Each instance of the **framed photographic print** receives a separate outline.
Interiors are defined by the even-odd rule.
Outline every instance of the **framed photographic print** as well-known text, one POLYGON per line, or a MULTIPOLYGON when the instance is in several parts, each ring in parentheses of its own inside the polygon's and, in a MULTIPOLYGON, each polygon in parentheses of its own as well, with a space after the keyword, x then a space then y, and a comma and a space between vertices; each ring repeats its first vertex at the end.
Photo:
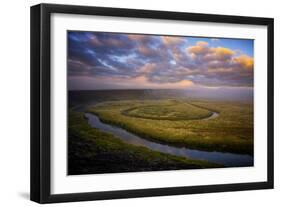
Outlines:
POLYGON ((269 18, 233 16, 95 7, 44 4, 31 7, 31 200, 42 203, 124 198, 216 192, 273 188, 273 19, 269 18))

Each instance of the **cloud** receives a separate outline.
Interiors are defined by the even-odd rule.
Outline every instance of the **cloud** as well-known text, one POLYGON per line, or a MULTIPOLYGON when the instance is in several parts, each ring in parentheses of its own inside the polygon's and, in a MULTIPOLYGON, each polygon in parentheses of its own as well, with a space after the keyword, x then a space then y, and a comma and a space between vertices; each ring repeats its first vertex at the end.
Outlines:
POLYGON ((149 40, 151 38, 147 35, 143 35, 135 34, 129 34, 127 35, 130 40, 137 41, 145 42, 149 40))
POLYGON ((234 61, 239 64, 242 66, 240 67, 242 67, 249 70, 253 70, 254 60, 253 58, 246 55, 241 55, 241 56, 234 58, 234 61))
POLYGON ((157 67, 158 66, 154 63, 148 63, 144 65, 140 68, 140 72, 144 74, 151 74, 157 67))
POLYGON ((235 51, 232 50, 228 48, 220 47, 209 47, 209 44, 206 42, 200 41, 194 46, 188 47, 188 52, 194 56, 191 57, 196 58, 196 56, 204 56, 204 58, 206 61, 213 60, 223 60, 231 58, 234 54, 235 56, 235 51))
POLYGON ((215 48, 210 48, 209 52, 206 56, 205 58, 207 61, 210 60, 226 60, 232 58, 233 55, 235 55, 235 51, 232 50, 227 48, 221 47, 217 47, 215 48))
POLYGON ((230 49, 225 47, 210 47, 208 43, 200 41, 196 43, 196 45, 187 48, 187 52, 190 56, 192 60, 195 64, 193 68, 200 72, 194 77, 194 82, 202 85, 211 86, 223 85, 234 86, 253 86, 253 65, 254 61, 253 58, 241 53, 241 50, 239 53, 235 50, 230 49))
POLYGON ((194 46, 191 46, 187 48, 187 49, 190 54, 197 55, 204 55, 208 53, 209 51, 208 42, 200 41, 194 46))
POLYGON ((132 34, 105 33, 103 32, 68 32, 68 75, 71 80, 75 80, 77 86, 77 80, 86 81, 93 80, 104 80, 103 82, 97 81, 104 87, 110 86, 115 87, 119 86, 128 88, 145 87, 162 88, 167 87, 178 88, 194 86, 210 86, 214 87, 227 86, 253 86, 253 73, 254 59, 246 54, 239 48, 234 50, 225 46, 213 47, 210 38, 209 43, 206 41, 199 41, 192 43, 192 37, 189 38, 191 41, 184 37, 132 34), (117 81, 115 84, 109 84, 106 80, 117 81))
POLYGON ((152 56, 157 55, 157 50, 152 48, 147 47, 143 45, 139 45, 141 46, 138 46, 138 51, 145 56, 152 56))
POLYGON ((93 45, 100 46, 104 45, 103 44, 97 37, 93 35, 94 36, 90 37, 90 41, 91 41, 93 45))
POLYGON ((184 42, 185 40, 186 39, 182 37, 172 36, 162 36, 162 40, 165 45, 167 46, 171 46, 180 44, 184 42))

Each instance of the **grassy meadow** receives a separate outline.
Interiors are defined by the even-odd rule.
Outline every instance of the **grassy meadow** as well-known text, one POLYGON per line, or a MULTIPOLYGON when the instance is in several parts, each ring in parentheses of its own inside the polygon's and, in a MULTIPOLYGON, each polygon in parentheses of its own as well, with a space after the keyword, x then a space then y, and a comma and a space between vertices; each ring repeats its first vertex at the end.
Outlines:
POLYGON ((71 111, 69 113, 68 142, 68 174, 71 175, 86 174, 109 173, 126 172, 160 170, 194 169, 206 168, 223 167, 220 165, 201 160, 195 160, 153 151, 141 146, 135 146, 125 143, 118 138, 110 134, 102 132, 99 130, 89 126, 83 114, 84 113, 71 111))
POLYGON ((102 121, 119 126, 129 131, 152 140, 177 146, 187 146, 194 149, 201 149, 209 151, 215 151, 230 152, 253 155, 253 108, 251 104, 246 103, 219 101, 201 101, 173 100, 163 100, 157 101, 153 100, 139 101, 117 101, 100 103, 90 108, 89 111, 99 116, 102 121), (212 114, 212 110, 220 114, 217 118, 204 120, 212 114))
MULTIPOLYGON (((128 109, 122 110, 121 113, 123 115, 142 119, 163 120, 177 121, 184 120, 189 120, 202 119, 211 116, 212 112, 206 109, 201 108, 188 103, 188 102, 173 100, 164 100, 162 101, 149 101, 143 102, 139 106, 137 101, 135 102, 133 101, 125 104, 131 105, 136 105, 135 107, 131 107, 128 109)), ((115 102, 110 104, 114 106, 115 102)))
POLYGON ((253 104, 249 101, 235 101, 185 97, 179 92, 161 90, 157 91, 151 91, 139 90, 135 91, 126 90, 114 91, 81 91, 69 93, 68 136, 68 175, 104 173, 130 172, 164 170, 192 169, 211 168, 225 166, 200 159, 193 159, 155 151, 142 146, 138 146, 124 142, 117 136, 100 130, 88 124, 85 113, 95 114, 102 122, 119 127, 150 141, 167 145, 207 151, 227 152, 231 153, 253 155, 253 104), (217 117, 209 119, 214 112, 218 113, 217 117), (78 110, 79 106, 84 106, 82 110, 78 110))

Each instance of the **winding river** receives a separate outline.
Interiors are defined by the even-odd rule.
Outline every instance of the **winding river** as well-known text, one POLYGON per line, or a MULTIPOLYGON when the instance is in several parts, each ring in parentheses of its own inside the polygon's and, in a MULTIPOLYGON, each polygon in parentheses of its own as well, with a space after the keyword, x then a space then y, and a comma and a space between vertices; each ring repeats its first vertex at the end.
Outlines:
MULTIPOLYGON (((245 155, 232 153, 217 152, 215 151, 211 152, 207 151, 190 149, 185 147, 177 147, 169 145, 158 143, 148 140, 130 132, 119 127, 104 123, 99 119, 99 117, 91 113, 85 113, 86 118, 88 119, 88 123, 93 127, 97 128, 104 132, 112 134, 127 143, 140 146, 143 146, 153 150, 178 156, 181 156, 189 158, 205 160, 216 163, 222 164, 227 167, 249 166, 253 165, 253 157, 249 155, 245 155)), ((205 118, 205 120, 215 118, 220 115, 214 111, 210 117, 205 118)))

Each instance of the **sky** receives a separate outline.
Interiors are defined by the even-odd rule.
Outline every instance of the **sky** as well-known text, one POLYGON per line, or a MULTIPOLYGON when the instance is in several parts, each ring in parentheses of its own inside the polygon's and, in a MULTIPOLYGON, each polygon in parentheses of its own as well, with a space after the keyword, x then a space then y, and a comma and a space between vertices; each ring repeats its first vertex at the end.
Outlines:
POLYGON ((217 89, 244 89, 248 90, 253 88, 254 52, 254 40, 244 39, 210 38, 156 35, 115 33, 99 32, 68 31, 67 35, 68 43, 68 56, 67 60, 68 74, 68 86, 69 90, 95 90, 118 89, 217 89))

